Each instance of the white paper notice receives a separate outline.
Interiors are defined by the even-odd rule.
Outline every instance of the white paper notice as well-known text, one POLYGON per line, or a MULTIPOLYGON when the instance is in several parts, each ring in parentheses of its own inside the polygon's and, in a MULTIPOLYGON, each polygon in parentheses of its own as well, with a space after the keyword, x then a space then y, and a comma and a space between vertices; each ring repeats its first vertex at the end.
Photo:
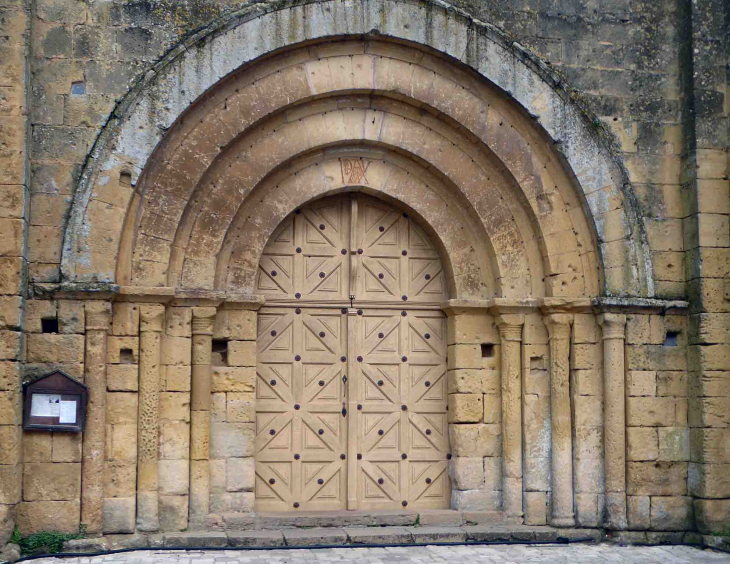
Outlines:
POLYGON ((63 399, 60 403, 60 418, 59 423, 63 424, 65 423, 72 424, 76 423, 76 401, 63 401, 63 399))
POLYGON ((33 394, 31 408, 30 416, 47 417, 59 417, 60 413, 60 395, 44 394, 33 394))

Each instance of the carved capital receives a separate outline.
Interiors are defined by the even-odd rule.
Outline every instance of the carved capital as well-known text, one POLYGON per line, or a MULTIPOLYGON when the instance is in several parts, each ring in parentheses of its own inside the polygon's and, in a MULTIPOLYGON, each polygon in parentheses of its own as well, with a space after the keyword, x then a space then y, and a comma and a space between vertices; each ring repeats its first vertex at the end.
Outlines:
POLYGON ((609 313, 605 313, 598 316, 597 320, 599 325, 602 327, 603 337, 604 340, 615 339, 625 340, 626 314, 609 313))
POLYGON ((192 328, 192 335, 212 335, 217 309, 214 307, 193 307, 192 328))
POLYGON ((570 338, 571 326, 573 320, 571 315, 562 313, 546 314, 543 319, 549 334, 549 338, 552 340, 566 340, 570 338))
POLYGON ((164 331, 165 310, 165 306, 157 304, 146 304, 141 306, 140 307, 140 332, 156 332, 160 333, 164 331))
POLYGON ((496 317, 496 321, 500 334, 501 339, 505 341, 513 341, 522 342, 522 331, 524 324, 524 314, 501 314, 496 317))
POLYGON ((110 330, 111 322, 111 303, 104 301, 91 301, 84 304, 85 316, 85 327, 87 331, 103 331, 107 332, 110 330))

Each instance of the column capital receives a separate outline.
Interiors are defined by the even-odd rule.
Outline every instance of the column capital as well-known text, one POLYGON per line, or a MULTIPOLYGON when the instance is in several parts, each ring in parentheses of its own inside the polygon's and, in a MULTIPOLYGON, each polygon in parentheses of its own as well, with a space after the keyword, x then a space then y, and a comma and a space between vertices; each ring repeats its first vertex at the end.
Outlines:
POLYGON ((610 313, 603 313, 598 316, 597 321, 602 328, 604 340, 611 339, 618 339, 625 340, 626 314, 610 313))
POLYGON ((550 339, 568 339, 570 336, 571 327, 573 320, 573 316, 565 313, 548 313, 543 317, 543 321, 548 331, 550 339))
POLYGON ((525 320, 524 314, 498 314, 495 319, 501 338, 508 341, 522 341, 522 331, 525 320))
POLYGON ((87 331, 94 330, 109 332, 111 324, 111 305, 108 301, 89 301, 84 304, 85 316, 85 327, 87 331))
POLYGON ((217 307, 192 307, 192 335, 213 335, 213 328, 217 311, 217 307))
POLYGON ((165 306, 160 304, 145 304, 140 306, 140 332, 155 332, 162 333, 164 329, 165 311, 165 306))

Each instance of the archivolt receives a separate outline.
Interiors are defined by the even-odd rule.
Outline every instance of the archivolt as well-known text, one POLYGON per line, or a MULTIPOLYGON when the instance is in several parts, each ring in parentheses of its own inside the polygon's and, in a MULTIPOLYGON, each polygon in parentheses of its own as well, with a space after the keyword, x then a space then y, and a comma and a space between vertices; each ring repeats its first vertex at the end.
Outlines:
MULTIPOLYGON (((333 146, 370 155, 376 146, 379 160, 401 171, 419 170, 437 180, 422 181, 435 194, 441 189, 468 220, 470 239, 441 243, 456 257, 467 249, 492 261, 465 261, 463 273, 453 262, 453 278, 471 281, 452 290, 461 297, 599 294, 597 264, 608 268, 609 291, 651 292, 650 269, 644 274, 649 286, 640 289, 635 274, 645 268, 645 245, 611 164, 575 110, 567 104, 521 60, 509 56, 493 37, 477 34, 462 17, 427 5, 453 26, 448 38, 432 35, 429 40, 382 21, 383 32, 416 40, 473 62, 472 66, 501 86, 507 86, 529 112, 539 116, 544 132, 493 86, 463 67, 419 46, 379 41, 330 41, 289 50, 243 68, 191 105, 203 86, 217 82, 211 72, 235 67, 278 46, 251 41, 254 37, 283 42, 284 32, 263 33, 269 23, 307 15, 312 28, 301 31, 307 38, 338 34, 340 10, 364 10, 376 3, 401 15, 425 6, 386 1, 361 3, 328 2, 288 8, 231 26, 198 46, 197 56, 209 65, 194 64, 184 53, 156 77, 156 84, 140 93, 116 134, 114 147, 97 147, 97 166, 88 168, 78 193, 64 243, 63 271, 66 278, 112 280, 115 266, 108 261, 120 244, 118 281, 124 283, 248 289, 250 276, 244 274, 230 233, 248 233, 258 213, 269 232, 299 201, 287 194, 274 214, 253 205, 253 193, 267 205, 286 190, 272 191, 270 180, 314 158, 333 163, 333 146), (100 221, 114 214, 100 213, 131 201, 131 212, 123 238, 121 223, 100 221), (135 192, 117 183, 125 170, 137 176, 144 167, 135 192), (512 71, 508 78, 491 65, 497 57, 512 71), (560 139, 569 169, 550 146, 560 139), (454 44, 474 37, 472 48, 454 52, 454 44), (171 128, 151 159, 152 148, 168 123, 171 128), (598 259, 591 231, 594 225, 603 261, 598 259), (317 21, 317 10, 329 10, 334 16, 317 21), (154 103, 155 96, 169 98, 169 105, 154 103), (488 56, 474 58, 475 44, 488 56), (481 283, 470 280, 478 266, 481 283), (188 110, 173 126, 172 118, 188 110), (186 99, 175 98, 179 89, 186 99)), ((389 174, 377 190, 391 193, 439 229, 439 220, 405 199, 389 174)), ((313 183, 307 198, 347 187, 313 183)), ((253 269, 266 237, 257 245, 251 245, 253 269)))

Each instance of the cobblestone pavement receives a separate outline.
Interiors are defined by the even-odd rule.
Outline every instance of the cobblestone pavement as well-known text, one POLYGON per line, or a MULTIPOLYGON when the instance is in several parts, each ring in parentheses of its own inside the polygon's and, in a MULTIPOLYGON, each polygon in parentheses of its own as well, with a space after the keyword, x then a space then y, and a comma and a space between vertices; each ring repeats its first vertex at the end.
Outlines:
POLYGON ((75 558, 48 558, 33 560, 34 564, 231 564, 239 563, 262 564, 302 564, 336 562, 358 562, 362 564, 387 564, 399 562, 423 564, 447 563, 451 564, 524 563, 542 562, 579 564, 590 563, 621 562, 646 564, 715 563, 730 563, 730 554, 681 546, 620 547, 608 544, 591 545, 585 544, 555 545, 430 546, 379 548, 351 548, 243 551, 234 549, 222 551, 139 551, 95 557, 75 558))

